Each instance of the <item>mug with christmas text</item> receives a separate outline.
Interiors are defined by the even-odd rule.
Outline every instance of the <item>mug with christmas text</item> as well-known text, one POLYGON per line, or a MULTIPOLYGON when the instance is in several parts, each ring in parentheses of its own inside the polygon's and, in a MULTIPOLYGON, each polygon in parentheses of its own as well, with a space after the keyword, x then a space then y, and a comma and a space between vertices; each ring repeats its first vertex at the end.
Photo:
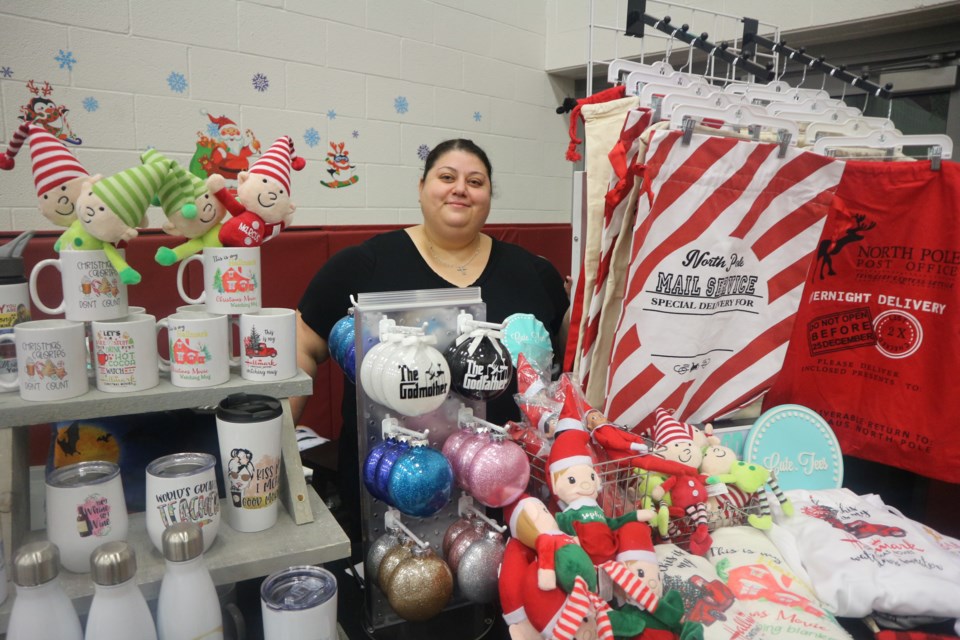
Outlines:
POLYGON ((104 392, 126 392, 147 390, 159 384, 159 367, 156 343, 156 318, 149 314, 132 314, 123 318, 92 322, 92 334, 97 388, 104 392))
MULTIPOLYGON (((57 258, 42 260, 30 271, 29 286, 31 297, 36 307, 46 313, 53 315, 64 313, 67 320, 86 322, 90 321, 111 319, 125 316, 129 313, 128 306, 127 286, 120 281, 119 275, 102 250, 64 251, 57 258), (42 270, 51 265, 60 271, 61 276, 63 299, 55 308, 48 307, 41 301, 38 291, 38 279, 42 270)), ((124 250, 118 250, 122 256, 124 250)))
POLYGON ((239 321, 241 353, 240 357, 241 375, 244 379, 261 381, 266 380, 281 380, 293 377, 297 374, 296 351, 296 314, 294 310, 281 308, 266 308, 256 312, 242 314, 239 321))
POLYGON ((97 547, 106 542, 127 540, 128 517, 119 466, 111 462, 101 461, 86 461, 65 466, 50 472, 46 478, 45 493, 47 536, 59 548, 61 564, 68 570, 77 573, 86 573, 90 571, 90 555, 97 547))
POLYGON ((59 319, 49 319, 21 323, 15 326, 13 333, 0 334, 0 342, 12 342, 15 346, 17 361, 16 380, 0 381, 0 388, 9 389, 19 388, 21 398, 30 401, 47 401, 68 399, 85 394, 89 388, 87 372, 87 349, 85 325, 81 322, 59 319))
POLYGON ((230 364, 237 364, 231 361, 228 339, 228 322, 227 315, 196 312, 178 312, 157 322, 156 329, 157 334, 166 329, 168 333, 169 360, 159 356, 160 370, 170 372, 171 383, 176 386, 193 388, 214 386, 228 381, 230 377, 230 364))
POLYGON ((260 310, 262 297, 260 280, 261 276, 260 247, 237 248, 231 247, 206 247, 203 252, 182 260, 178 268, 177 284, 180 297, 188 304, 205 304, 207 311, 213 313, 238 314, 260 310), (184 281, 187 266, 190 262, 203 260, 203 293, 197 298, 192 298, 185 292, 184 281))

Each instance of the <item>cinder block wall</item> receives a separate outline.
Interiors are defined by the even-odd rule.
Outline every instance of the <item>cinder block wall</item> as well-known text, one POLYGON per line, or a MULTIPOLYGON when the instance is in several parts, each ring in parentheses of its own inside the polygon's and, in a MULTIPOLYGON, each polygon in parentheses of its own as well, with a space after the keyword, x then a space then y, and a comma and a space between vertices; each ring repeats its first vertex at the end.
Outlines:
MULTIPOLYGON (((518 223, 569 222, 572 166, 564 160, 567 120, 553 110, 573 90, 572 81, 546 75, 546 0, 349 0, 341 3, 328 0, 4 0, 0 5, 0 111, 0 149, 18 125, 21 109, 40 97, 68 110, 64 119, 81 145, 69 145, 88 172, 107 175, 139 163, 139 153, 152 146, 187 166, 211 124, 207 115, 228 117, 244 131, 250 130, 265 150, 279 135, 290 135, 308 167, 292 177, 292 190, 298 209, 293 224, 405 224, 419 221, 416 184, 422 168, 422 154, 444 138, 471 137, 491 154, 497 193, 490 222, 518 223), (327 188, 329 143, 344 143, 359 181, 344 188, 327 188)), ((36 210, 36 196, 26 148, 13 171, 0 173, 0 230, 53 228, 36 210)), ((162 224, 162 213, 154 207, 149 214, 150 227, 162 224)))

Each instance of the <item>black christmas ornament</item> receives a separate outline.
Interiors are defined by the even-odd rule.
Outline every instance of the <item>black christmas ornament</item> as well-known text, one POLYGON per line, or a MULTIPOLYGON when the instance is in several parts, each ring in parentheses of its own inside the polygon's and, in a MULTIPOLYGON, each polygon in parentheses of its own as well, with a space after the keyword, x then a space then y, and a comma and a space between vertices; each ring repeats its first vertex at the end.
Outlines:
POLYGON ((497 397, 506 391, 512 378, 514 369, 510 354, 499 339, 499 332, 485 329, 480 329, 462 335, 446 349, 445 355, 451 371, 451 388, 465 398, 482 401, 487 401, 497 397))

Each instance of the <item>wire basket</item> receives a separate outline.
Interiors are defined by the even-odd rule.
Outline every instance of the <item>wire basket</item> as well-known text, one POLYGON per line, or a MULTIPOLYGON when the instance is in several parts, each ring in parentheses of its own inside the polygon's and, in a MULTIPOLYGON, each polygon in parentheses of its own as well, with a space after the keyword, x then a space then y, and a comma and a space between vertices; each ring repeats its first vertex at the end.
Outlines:
MULTIPOLYGON (((656 509, 660 507, 648 497, 650 489, 664 480, 665 476, 642 468, 644 456, 639 455, 625 458, 595 462, 594 466, 602 486, 597 501, 607 517, 615 518, 634 510, 645 508, 656 509)), ((707 527, 711 532, 721 527, 747 524, 750 515, 761 515, 763 511, 760 494, 755 494, 734 500, 717 499, 708 503, 707 527)), ((521 442, 531 466, 529 494, 539 498, 547 505, 557 506, 547 482, 547 456, 543 451, 535 454, 521 442)), ((696 521, 691 515, 670 519, 662 536, 657 522, 652 522, 655 542, 669 542, 687 548, 692 534, 696 529, 696 521)), ((655 442, 647 441, 651 451, 658 447, 655 442)), ((723 485, 711 485, 718 488, 723 485)))

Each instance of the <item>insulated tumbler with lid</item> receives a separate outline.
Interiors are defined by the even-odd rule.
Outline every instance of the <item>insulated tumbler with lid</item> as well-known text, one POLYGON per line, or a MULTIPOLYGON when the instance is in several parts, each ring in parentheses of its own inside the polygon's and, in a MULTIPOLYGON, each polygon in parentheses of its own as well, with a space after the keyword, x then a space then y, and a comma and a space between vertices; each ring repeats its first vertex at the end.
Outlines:
POLYGON ((323 568, 312 566, 295 566, 274 573, 267 577, 261 585, 261 608, 263 620, 264 640, 337 640, 337 583, 333 574, 323 568))
POLYGON ((282 406, 279 400, 268 396, 239 393, 229 396, 220 402, 216 414, 217 431, 227 497, 222 510, 227 514, 227 522, 233 529, 243 532, 255 532, 270 528, 277 521, 280 477, 282 406))

